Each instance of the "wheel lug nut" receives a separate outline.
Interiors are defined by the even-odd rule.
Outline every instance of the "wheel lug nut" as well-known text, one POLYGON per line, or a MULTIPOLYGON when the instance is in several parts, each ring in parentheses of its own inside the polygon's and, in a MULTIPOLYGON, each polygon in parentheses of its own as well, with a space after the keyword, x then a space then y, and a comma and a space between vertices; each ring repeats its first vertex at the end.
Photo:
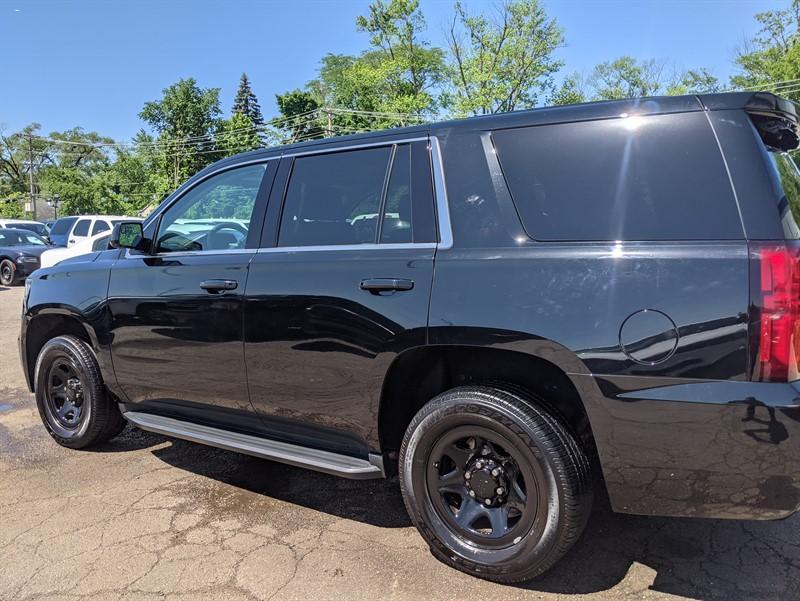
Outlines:
POLYGON ((476 466, 479 470, 480 469, 483 467, 483 462, 479 460, 479 461, 476 462, 476 466))
POLYGON ((490 450, 488 448, 484 447, 481 452, 484 456, 489 454, 490 452, 490 450))
POLYGON ((491 476, 497 477, 501 472, 500 468, 494 468, 491 473, 493 475, 491 476))
POLYGON ((475 491, 470 489, 469 494, 471 497, 475 497, 475 491))
POLYGON ((492 499, 487 498, 484 502, 486 506, 490 506, 492 501, 490 500, 492 499))
POLYGON ((505 491, 504 490, 502 487, 498 487, 496 490, 496 494, 501 495, 503 495, 505 491))
POLYGON ((466 472, 464 476, 466 480, 469 480, 471 477, 471 472, 466 472))

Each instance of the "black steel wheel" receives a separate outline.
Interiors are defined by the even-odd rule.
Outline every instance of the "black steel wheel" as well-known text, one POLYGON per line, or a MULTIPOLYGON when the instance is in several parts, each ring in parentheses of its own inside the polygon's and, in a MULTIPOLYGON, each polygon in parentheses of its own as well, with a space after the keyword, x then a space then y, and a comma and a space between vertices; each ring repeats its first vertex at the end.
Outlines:
POLYGON ((0 260, 0 285, 9 286, 14 284, 16 268, 13 262, 9 259, 0 260))
POLYGON ((73 336, 61 336, 48 341, 42 348, 37 359, 34 377, 37 406, 43 422, 51 436, 61 445, 71 448, 85 448, 115 437, 124 427, 125 423, 116 404, 106 391, 95 356, 87 343, 73 336))
POLYGON ((483 578, 506 583, 521 582, 536 577, 551 567, 576 541, 583 529, 591 507, 589 463, 578 442, 565 426, 546 411, 536 397, 485 387, 464 387, 451 390, 437 397, 422 408, 409 425, 400 452, 400 482, 406 506, 413 521, 438 558, 457 569, 483 578))

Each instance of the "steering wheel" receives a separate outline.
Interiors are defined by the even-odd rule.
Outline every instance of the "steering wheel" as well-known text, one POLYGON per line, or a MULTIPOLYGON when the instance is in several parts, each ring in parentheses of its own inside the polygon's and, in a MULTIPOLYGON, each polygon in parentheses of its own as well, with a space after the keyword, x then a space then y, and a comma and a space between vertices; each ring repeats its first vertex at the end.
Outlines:
POLYGON ((237 222, 223 222, 216 225, 206 233, 206 248, 218 250, 215 244, 212 243, 213 238, 222 230, 237 230, 246 237, 248 233, 248 228, 237 222))

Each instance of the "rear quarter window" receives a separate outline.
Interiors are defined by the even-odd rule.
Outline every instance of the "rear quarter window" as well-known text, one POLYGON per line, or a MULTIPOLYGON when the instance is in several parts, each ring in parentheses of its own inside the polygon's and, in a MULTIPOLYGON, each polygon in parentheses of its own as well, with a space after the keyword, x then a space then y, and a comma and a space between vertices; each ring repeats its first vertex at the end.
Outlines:
POLYGON ((534 239, 548 241, 673 240, 718 240, 743 238, 741 223, 729 180, 715 138, 703 113, 691 113, 620 118, 493 131, 492 139, 512 197, 526 232, 534 239))

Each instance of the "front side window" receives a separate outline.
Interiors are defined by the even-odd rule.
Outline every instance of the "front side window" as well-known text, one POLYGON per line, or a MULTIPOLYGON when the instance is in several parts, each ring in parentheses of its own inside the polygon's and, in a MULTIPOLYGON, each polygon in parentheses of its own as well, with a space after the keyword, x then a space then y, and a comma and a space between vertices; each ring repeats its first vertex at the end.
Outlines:
POLYGON ((91 219, 80 219, 76 224, 71 235, 76 236, 84 237, 88 235, 89 229, 91 223, 91 219))
POLYGON ((156 252, 191 251, 212 251, 241 249, 245 247, 257 194, 266 168, 266 163, 231 169, 202 182, 187 192, 163 214, 156 237, 156 252))
POLYGON ((296 246, 341 245, 375 243, 377 239, 378 221, 387 170, 393 147, 388 146, 302 157, 295 159, 286 194, 280 226, 278 245, 285 247, 296 246))

